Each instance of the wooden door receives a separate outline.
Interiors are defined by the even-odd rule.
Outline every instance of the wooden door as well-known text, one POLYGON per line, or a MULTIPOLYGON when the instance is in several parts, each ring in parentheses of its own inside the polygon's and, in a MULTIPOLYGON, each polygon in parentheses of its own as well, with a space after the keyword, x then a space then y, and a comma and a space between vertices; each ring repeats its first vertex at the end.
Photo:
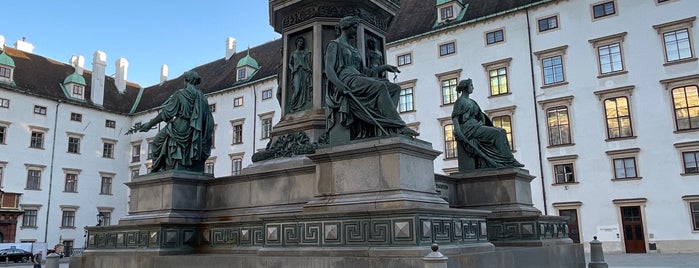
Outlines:
POLYGON ((630 206, 628 207, 621 207, 622 225, 625 249, 626 249, 626 253, 646 253, 643 224, 641 214, 641 210, 639 206, 630 206))
POLYGON ((563 209, 559 210, 559 215, 567 218, 566 221, 567 221, 568 229, 568 236, 572 239, 574 243, 580 243, 579 225, 578 224, 577 209, 563 209))

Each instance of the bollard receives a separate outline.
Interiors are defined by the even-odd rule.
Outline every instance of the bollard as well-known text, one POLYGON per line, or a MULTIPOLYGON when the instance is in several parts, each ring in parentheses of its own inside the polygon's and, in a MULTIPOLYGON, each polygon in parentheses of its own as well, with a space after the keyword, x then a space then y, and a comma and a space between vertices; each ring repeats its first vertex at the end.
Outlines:
POLYGON ((439 252, 438 251, 438 246, 436 243, 431 245, 432 252, 427 255, 427 256, 423 258, 425 268, 447 268, 447 263, 448 257, 445 256, 439 252))
POLYGON ((590 243, 591 260, 588 266, 590 268, 607 268, 608 266, 606 262, 604 260, 604 256, 602 246, 602 242, 598 241, 596 236, 592 237, 595 238, 590 243))
POLYGON ((45 268, 59 268, 59 263, 60 257, 59 255, 54 253, 51 253, 47 255, 45 264, 45 268))

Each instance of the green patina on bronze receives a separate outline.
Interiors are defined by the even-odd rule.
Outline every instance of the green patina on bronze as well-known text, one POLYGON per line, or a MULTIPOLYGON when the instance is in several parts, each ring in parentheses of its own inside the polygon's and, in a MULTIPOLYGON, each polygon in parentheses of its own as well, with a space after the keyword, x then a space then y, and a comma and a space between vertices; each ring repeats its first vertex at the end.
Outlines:
POLYGON ((186 86, 172 94, 164 103, 159 114, 146 123, 133 126, 126 134, 130 134, 137 131, 146 132, 160 122, 167 122, 166 126, 153 138, 152 145, 153 163, 151 172, 170 170, 183 170, 203 173, 205 163, 211 152, 214 122, 207 100, 203 93, 195 87, 201 82, 201 78, 195 71, 189 71, 184 74, 186 86))
POLYGON ((268 143, 264 151, 253 154, 252 161, 256 162, 283 157, 291 157, 296 155, 313 154, 319 145, 318 143, 311 143, 309 137, 303 132, 298 132, 277 137, 268 143))
POLYGON ((400 117, 397 108, 401 87, 377 76, 384 72, 400 72, 395 66, 383 64, 375 67, 371 66, 365 66, 357 48, 351 45, 350 40, 356 39, 359 17, 344 17, 339 24, 340 36, 328 44, 324 58, 324 72, 328 81, 325 97, 325 103, 327 107, 327 124, 330 135, 330 144, 343 144, 352 140, 396 134, 415 136, 419 134, 408 127, 400 117))
POLYGON ((457 141, 459 152, 458 159, 460 172, 477 169, 511 167, 524 167, 513 156, 510 149, 505 130, 501 128, 494 127, 491 120, 484 114, 476 102, 468 97, 473 91, 473 87, 471 79, 467 79, 460 82, 457 87, 457 94, 461 93, 453 107, 452 117, 454 128, 453 133, 457 141), (465 155, 460 153, 465 151, 465 155))
POLYGON ((311 103, 312 97, 312 68, 310 63, 311 59, 311 53, 305 50, 306 44, 305 38, 300 36, 295 39, 296 50, 293 51, 290 57, 288 66, 291 76, 291 86, 289 91, 289 95, 287 103, 287 112, 290 113, 306 110, 311 103))

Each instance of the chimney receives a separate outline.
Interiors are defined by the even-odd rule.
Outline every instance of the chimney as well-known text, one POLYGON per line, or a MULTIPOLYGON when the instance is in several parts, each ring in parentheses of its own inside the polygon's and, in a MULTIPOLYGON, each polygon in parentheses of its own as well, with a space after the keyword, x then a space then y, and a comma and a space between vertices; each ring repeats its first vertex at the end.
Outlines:
POLYGON ((79 75, 83 75, 84 65, 84 57, 81 55, 78 56, 74 55, 72 55, 70 61, 70 65, 74 67, 75 68, 75 72, 79 74, 79 75))
POLYGON ((5 41, 5 37, 2 35, 0 35, 0 51, 3 51, 4 49, 5 41))
POLYGON ((92 69, 91 92, 91 101, 97 105, 102 106, 104 101, 105 72, 106 66, 106 61, 107 57, 105 52, 100 51, 96 51, 93 55, 92 69))
POLYGON ((29 53, 33 53, 34 45, 25 41, 27 39, 23 37, 22 40, 19 40, 15 42, 15 48, 21 51, 23 51, 29 53))
POLYGON ((161 67, 160 80, 160 85, 162 85, 166 80, 167 82, 168 72, 168 66, 165 64, 164 63, 161 67))
POLYGON ((236 53, 236 39, 232 37, 228 37, 226 41, 226 55, 225 59, 228 60, 236 53))
POLYGON ((115 84, 119 93, 124 93, 126 89, 127 73, 128 65, 128 61, 124 58, 120 58, 114 63, 116 63, 116 67, 115 84))

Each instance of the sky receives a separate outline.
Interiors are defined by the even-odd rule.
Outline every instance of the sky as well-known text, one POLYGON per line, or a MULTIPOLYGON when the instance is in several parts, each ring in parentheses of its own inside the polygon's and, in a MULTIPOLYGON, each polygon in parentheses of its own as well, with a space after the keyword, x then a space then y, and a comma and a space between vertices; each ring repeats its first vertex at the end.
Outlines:
POLYGON ((226 38, 233 37, 237 42, 238 52, 282 37, 269 25, 269 0, 173 0, 165 1, 143 0, 3 0, 3 25, 0 29, 0 35, 5 36, 5 46, 14 47, 15 42, 23 38, 34 46, 34 54, 65 63, 74 55, 82 55, 85 59, 85 68, 90 70, 94 52, 99 49, 107 54, 107 75, 115 75, 115 61, 122 57, 129 61, 127 80, 146 87, 159 83, 161 66, 168 65, 168 78, 175 78, 193 68, 224 57, 226 38))

